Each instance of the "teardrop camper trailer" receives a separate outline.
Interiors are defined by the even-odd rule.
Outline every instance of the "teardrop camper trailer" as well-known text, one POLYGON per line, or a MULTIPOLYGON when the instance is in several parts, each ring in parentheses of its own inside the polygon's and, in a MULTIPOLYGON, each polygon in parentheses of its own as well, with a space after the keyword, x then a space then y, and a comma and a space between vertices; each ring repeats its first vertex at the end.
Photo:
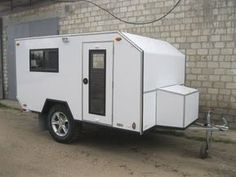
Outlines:
POLYGON ((74 138, 76 130, 82 122, 86 122, 108 126, 137 132, 141 134, 145 131, 155 126, 160 126, 178 128, 184 129, 192 123, 198 118, 198 112, 199 92, 195 89, 184 86, 185 76, 185 56, 175 48, 168 43, 163 41, 122 32, 105 32, 100 33, 65 35, 16 39, 16 46, 17 80, 17 97, 23 109, 39 113, 46 120, 49 131, 54 139, 60 142, 69 142, 74 138))

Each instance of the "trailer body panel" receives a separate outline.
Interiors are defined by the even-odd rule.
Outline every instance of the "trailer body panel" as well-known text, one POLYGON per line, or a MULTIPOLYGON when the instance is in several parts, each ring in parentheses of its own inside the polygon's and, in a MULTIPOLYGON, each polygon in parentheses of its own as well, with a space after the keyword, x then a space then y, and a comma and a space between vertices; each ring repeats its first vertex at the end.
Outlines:
POLYGON ((159 90, 174 85, 183 85, 185 78, 185 56, 172 46, 166 42, 136 35, 120 32, 105 32, 103 33, 80 34, 70 35, 63 35, 17 39, 16 44, 17 80, 17 97, 23 108, 29 110, 37 112, 41 112, 45 104, 46 100, 56 100, 66 102, 71 112, 74 119, 123 129, 138 132, 141 134, 145 131, 156 125, 179 127, 186 127, 198 118, 198 95, 188 96, 186 100, 185 105, 181 107, 183 101, 182 97, 175 100, 175 95, 166 94, 159 90), (177 118, 171 115, 165 120, 163 120, 162 112, 168 111, 168 104, 165 105, 163 100, 168 100, 174 104, 171 105, 176 111, 177 118), (190 118, 184 118, 184 114, 190 118), (182 113, 183 109, 187 110, 182 113))

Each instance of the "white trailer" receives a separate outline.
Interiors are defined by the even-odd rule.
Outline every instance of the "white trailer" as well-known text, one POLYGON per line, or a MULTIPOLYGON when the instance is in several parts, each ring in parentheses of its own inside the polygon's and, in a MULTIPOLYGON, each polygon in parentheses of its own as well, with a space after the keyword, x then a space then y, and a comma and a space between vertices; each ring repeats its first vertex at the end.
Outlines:
POLYGON ((198 111, 199 93, 196 89, 190 88, 184 86, 185 76, 185 56, 175 48, 166 42, 123 32, 104 32, 99 33, 63 35, 17 39, 16 44, 17 93, 17 97, 23 109, 40 113, 41 117, 45 117, 49 131, 55 140, 64 143, 69 142, 74 138, 78 123, 85 122, 93 123, 137 132, 141 134, 145 131, 155 126, 160 126, 178 128, 184 129, 194 122, 198 117, 198 111))

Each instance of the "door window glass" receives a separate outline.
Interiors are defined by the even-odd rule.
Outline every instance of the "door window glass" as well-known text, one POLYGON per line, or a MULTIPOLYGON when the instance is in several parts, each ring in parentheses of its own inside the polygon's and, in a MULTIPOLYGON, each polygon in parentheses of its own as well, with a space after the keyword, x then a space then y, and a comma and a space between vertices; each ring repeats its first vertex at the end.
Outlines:
POLYGON ((89 113, 94 114, 101 115, 105 116, 106 92, 106 50, 89 50, 89 113))

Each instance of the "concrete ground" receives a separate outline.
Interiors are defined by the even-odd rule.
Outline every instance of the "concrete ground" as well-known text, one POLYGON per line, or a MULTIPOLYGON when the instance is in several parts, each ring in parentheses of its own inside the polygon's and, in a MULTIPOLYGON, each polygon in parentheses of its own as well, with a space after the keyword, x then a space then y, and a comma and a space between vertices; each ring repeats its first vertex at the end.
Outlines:
POLYGON ((153 131, 141 136, 132 133, 101 127, 85 127, 78 140, 73 144, 67 145, 54 142, 47 131, 40 131, 37 122, 37 115, 32 113, 24 113, 16 109, 5 107, 0 105, 0 177, 23 177, 27 176, 32 177, 72 177, 76 176, 85 177, 119 177, 121 176, 150 177, 236 177, 236 131, 230 131, 226 133, 218 133, 214 134, 216 142, 213 143, 209 158, 204 160, 199 158, 199 150, 204 134, 203 132, 188 130, 184 132, 173 132, 153 131))
POLYGON ((1 100, 0 98, 0 105, 12 108, 17 109, 21 109, 20 105, 17 101, 13 100, 9 100, 5 99, 1 100))

